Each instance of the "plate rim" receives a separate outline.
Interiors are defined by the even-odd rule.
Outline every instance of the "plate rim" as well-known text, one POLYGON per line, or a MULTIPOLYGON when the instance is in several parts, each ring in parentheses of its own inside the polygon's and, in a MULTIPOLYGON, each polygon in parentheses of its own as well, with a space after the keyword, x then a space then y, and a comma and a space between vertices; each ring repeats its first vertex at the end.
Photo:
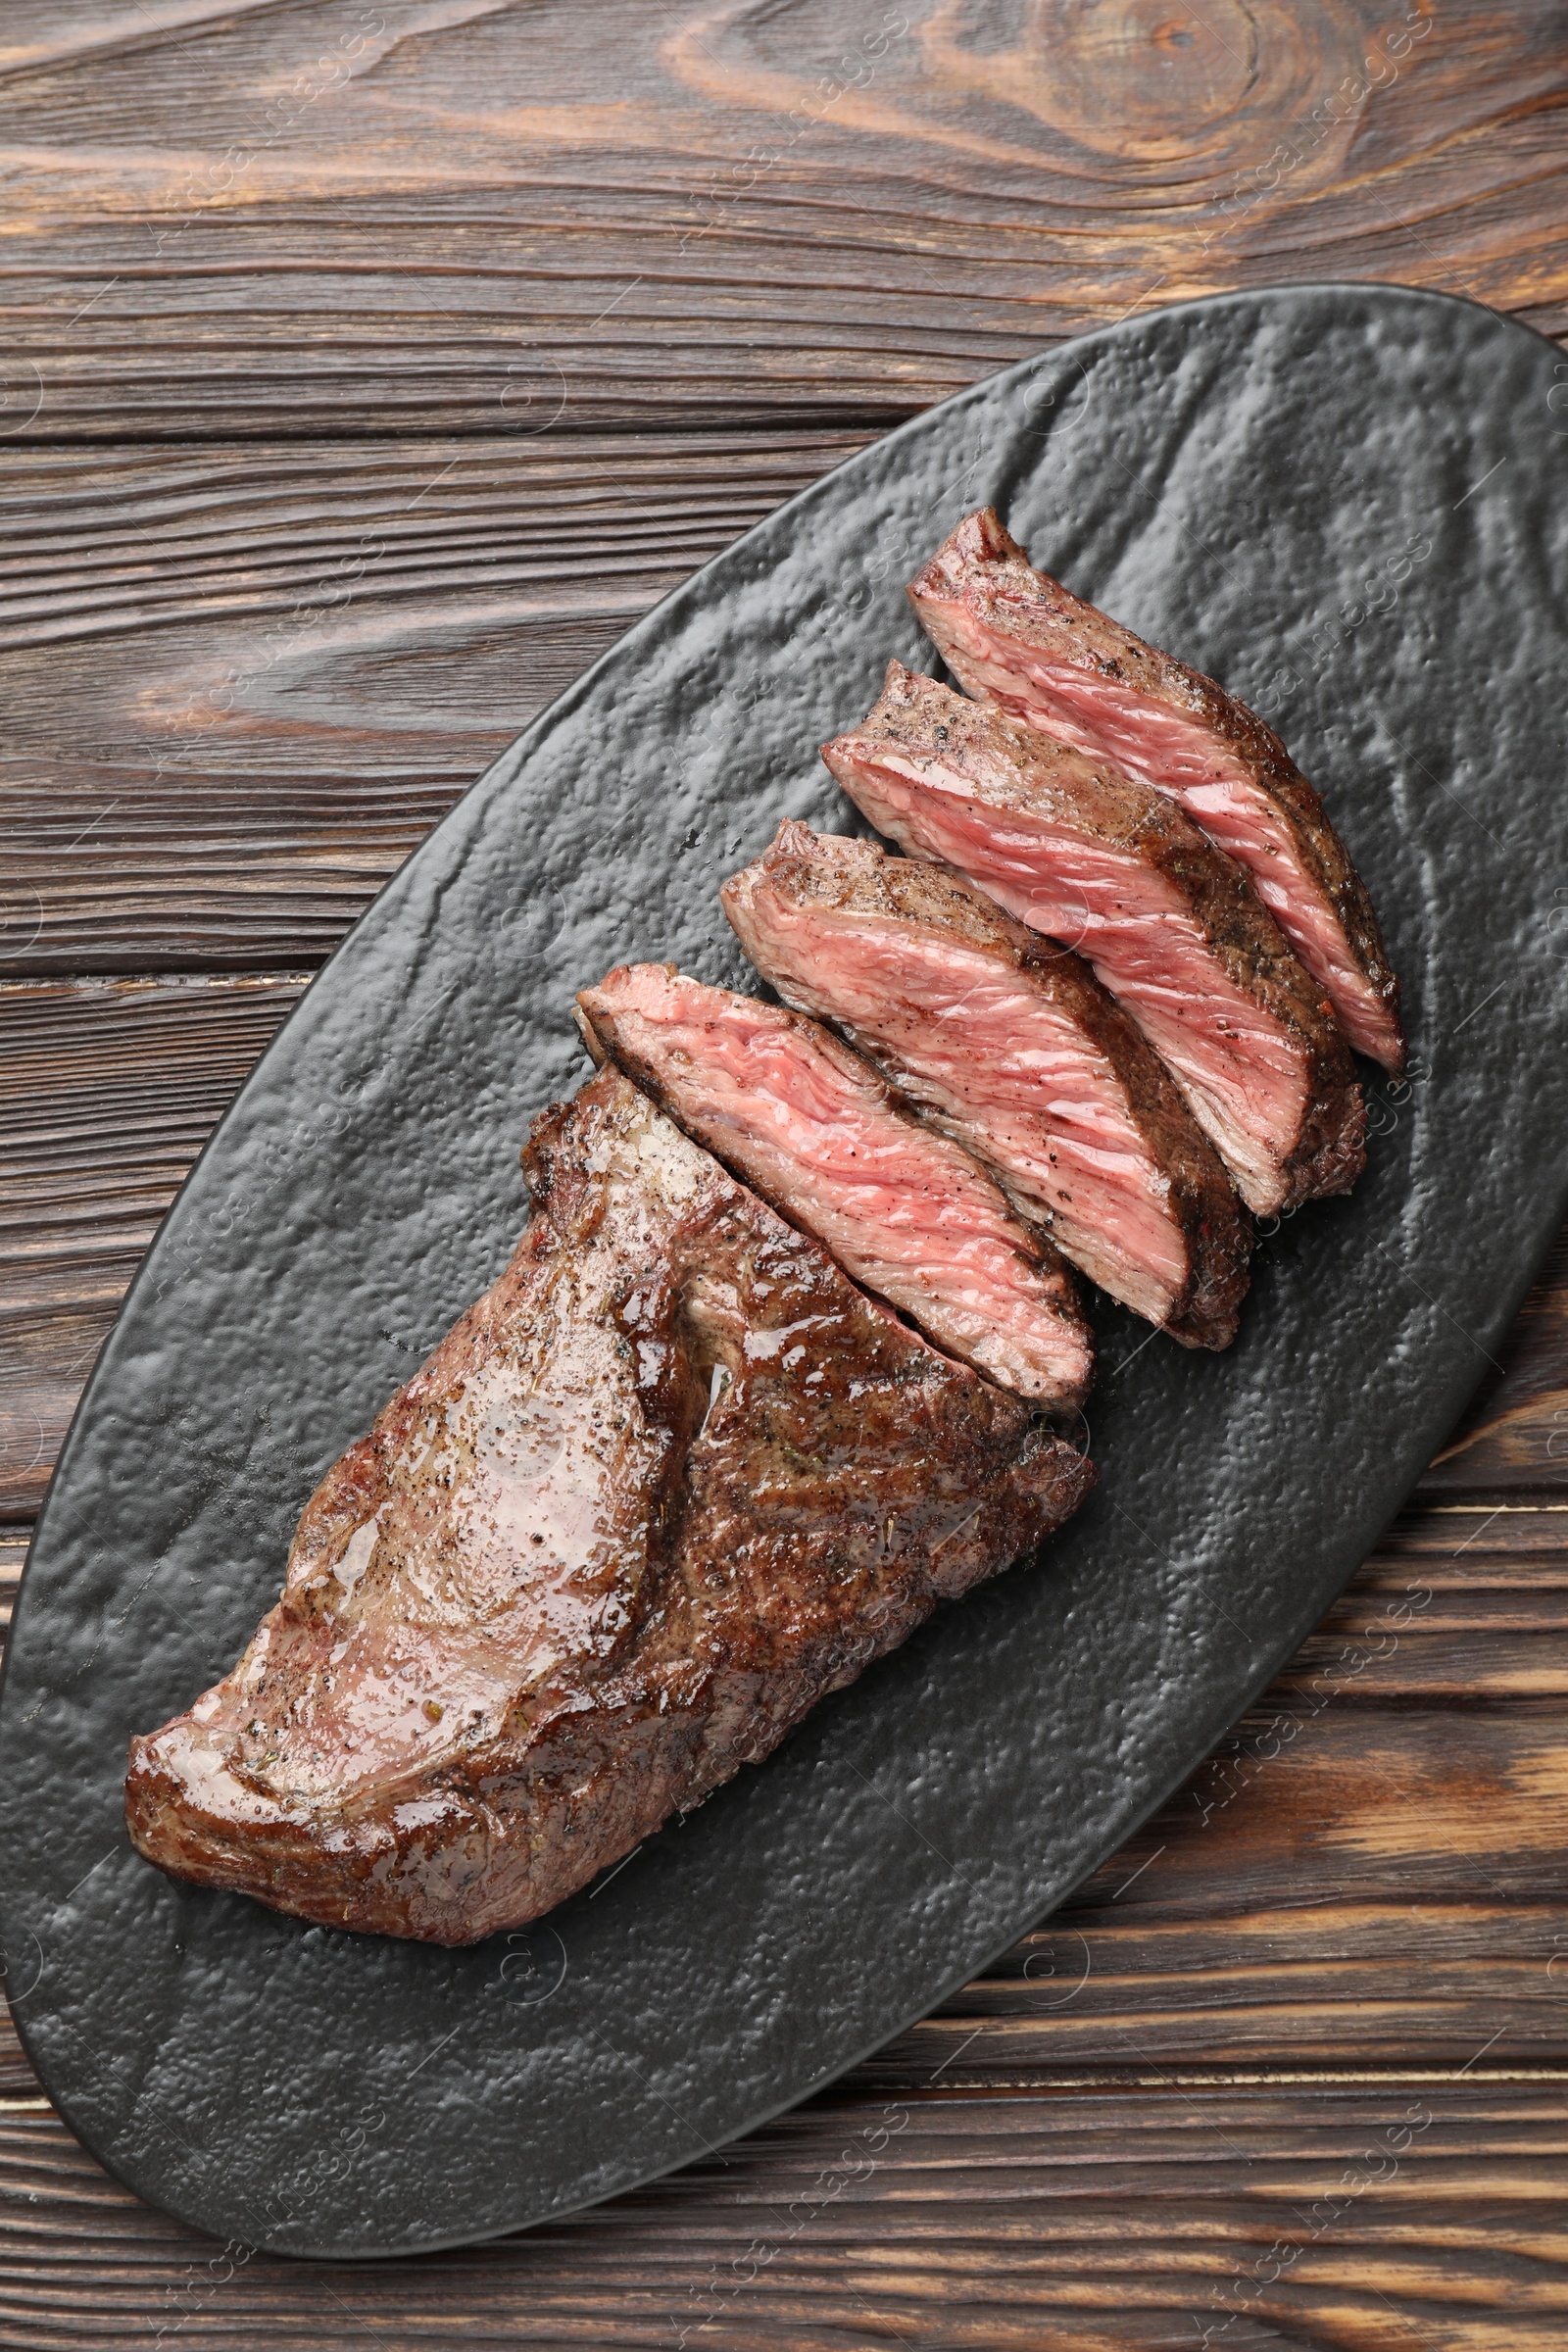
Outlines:
MULTIPOLYGON (((111 1378, 110 1348, 148 1275, 161 1239, 205 1161, 315 993, 429 844, 502 769, 519 774, 554 728, 579 707, 632 636, 651 629, 712 567, 826 494, 843 470, 906 436, 929 433, 934 420, 1043 366, 1053 366, 1121 332, 1172 318, 1265 308, 1272 302, 1339 296, 1470 312, 1561 357, 1560 348, 1539 329, 1467 294, 1388 280, 1334 277, 1285 280, 1204 294, 1131 312, 1012 361, 870 439, 729 541, 642 612, 480 770, 377 889, 302 991, 212 1130, 171 1200, 129 1283, 73 1411, 29 1539, 13 1608, 12 1633, 24 1605, 32 1563, 70 1470, 75 1441, 101 1380, 111 1378)), ((651 2166, 588 2197, 572 2194, 524 2221, 393 2244, 332 2249, 282 2244, 263 2231, 245 2243, 303 2265, 410 2261, 466 2247, 502 2242, 628 2195, 705 2160, 699 2150, 651 2166)), ((748 2138, 846 2075, 993 1964, 1028 1931, 1014 1929, 890 2031, 880 2031, 861 2050, 803 2080, 787 2095, 748 2115, 723 2145, 748 2138)), ((210 2236, 212 2228, 172 2201, 163 2202, 118 2167, 73 2114, 73 2102, 51 2089, 22 2010, 10 2011, 22 2047, 51 2106, 98 2164, 139 2202, 210 2236)), ((1287 1638, 1267 1650, 1268 1664, 1251 1681, 1241 1706, 1216 1705, 1203 1751, 1250 1707, 1306 1636, 1293 1623, 1287 1638)), ((1118 1846, 1134 1837, 1199 1765, 1188 1760, 1159 1784, 1117 1833, 1118 1846)), ((1554 1243, 1552 1234, 1506 1289, 1504 1328, 1513 1320, 1554 1243)), ((0 1659, 0 1720, 4 1716, 14 1649, 9 1637, 0 1659)), ((1101 1863, 1066 1886, 1041 1919, 1050 1919, 1101 1863)), ((1423 1473, 1419 1469, 1382 1525, 1394 1524, 1423 1473)), ((1559 1182, 1557 1227, 1568 1218, 1567 1166, 1559 1182)), ((1484 1367, 1466 1394, 1473 1396, 1486 1380, 1484 1367)), ((9 1888, 0 1885, 0 1906, 9 1903, 9 1888)), ((1359 1570, 1356 1566, 1338 1589, 1342 1592, 1359 1570)))

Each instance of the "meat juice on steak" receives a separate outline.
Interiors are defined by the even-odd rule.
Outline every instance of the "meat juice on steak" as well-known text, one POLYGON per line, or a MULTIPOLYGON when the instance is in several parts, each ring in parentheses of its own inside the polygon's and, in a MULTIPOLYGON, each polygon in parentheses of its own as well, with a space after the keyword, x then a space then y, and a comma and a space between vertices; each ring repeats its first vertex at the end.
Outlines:
POLYGON ((125 1809, 137 1847, 167 1872, 328 1926, 462 1945, 537 1918, 778 1742, 810 1706, 903 1641, 933 1609, 1001 1570, 1066 1518, 1093 1485, 1093 1472, 1030 1407, 935 1351, 888 1310, 861 1296, 823 1250, 742 1187, 622 1077, 608 1071, 537 1120, 524 1161, 535 1208, 509 1267, 322 1481, 300 1519, 281 1597, 231 1673, 160 1732, 132 1741, 125 1809))

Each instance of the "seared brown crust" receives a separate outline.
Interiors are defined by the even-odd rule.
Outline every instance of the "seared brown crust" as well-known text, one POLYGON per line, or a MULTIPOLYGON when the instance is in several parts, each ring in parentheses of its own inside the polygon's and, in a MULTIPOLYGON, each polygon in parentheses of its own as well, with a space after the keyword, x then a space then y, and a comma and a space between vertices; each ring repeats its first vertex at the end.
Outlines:
POLYGON ((1348 1192, 1364 1166, 1365 1108, 1348 1044, 1330 1008, 1235 861, 1216 849, 1171 799, 894 661, 889 666, 883 694, 865 720, 822 748, 822 758, 853 799, 856 762, 893 746, 917 768, 964 762, 986 807, 1017 809, 1132 858, 1171 882, 1226 978, 1279 1026, 1303 1057, 1308 1106, 1294 1147, 1281 1163, 1282 1211, 1311 1198, 1348 1192))
POLYGON ((822 1694, 851 1681, 931 1613, 1034 1544, 1083 1499, 1094 1474, 1028 1407, 947 1360, 856 1291, 828 1257, 725 1174, 617 1074, 608 1072, 539 1120, 524 1158, 536 1208, 509 1268, 324 1480, 300 1520, 284 1592, 233 1673, 190 1712, 131 1745, 126 1811, 134 1842, 163 1869, 323 1924, 463 1945, 540 1915, 778 1741, 822 1694))
MULTIPOLYGON (((1168 1185, 1169 1208, 1186 1244, 1190 1274, 1161 1327, 1185 1345, 1222 1349, 1232 1342, 1250 1279, 1250 1224, 1216 1153, 1198 1126, 1163 1064, 1080 956, 1053 948, 949 869, 908 858, 891 858, 875 843, 816 834, 788 819, 761 860, 726 881, 720 899, 756 960, 742 911, 751 887, 764 885, 796 900, 935 929, 1017 972, 1092 1044, 1121 1092, 1130 1120, 1168 1185)), ((885 1042, 845 1025, 844 1033, 898 1087, 904 1066, 885 1042)), ((945 1127, 987 1163, 1009 1194, 1008 1171, 986 1154, 973 1127, 958 1128, 915 1104, 916 1112, 945 1127)), ((1019 1198, 1020 1213, 1037 1218, 1039 1204, 1019 1198)), ((802 1007, 827 1017, 820 1003, 802 1007)), ((787 996, 776 972, 763 972, 787 996)))
POLYGON ((992 625, 1026 642, 1043 622, 1059 657, 1195 716, 1235 753, 1275 807, 1303 870, 1330 902, 1357 968, 1392 1025, 1389 1063, 1396 1075, 1405 1060, 1397 978, 1392 967, 1368 892, 1314 789, 1270 726, 1212 679, 1160 652, 1030 564, 1026 552, 1008 533, 992 508, 967 516, 908 586, 910 601, 923 618, 935 598, 953 595, 972 564, 985 564, 1017 612, 1013 617, 1004 603, 988 611, 992 625))

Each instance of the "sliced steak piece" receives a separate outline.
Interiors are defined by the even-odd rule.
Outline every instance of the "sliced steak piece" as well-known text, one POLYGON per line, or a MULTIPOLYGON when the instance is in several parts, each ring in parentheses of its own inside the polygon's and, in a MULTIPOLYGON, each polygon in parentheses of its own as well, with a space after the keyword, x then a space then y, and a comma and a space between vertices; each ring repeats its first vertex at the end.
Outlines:
POLYGON ((1213 841, 1248 867, 1259 896, 1334 1006, 1353 1047, 1396 1072, 1404 1062, 1397 989, 1368 894, 1315 793, 1271 728, 1210 679, 1151 647, 1051 576, 1037 571, 989 508, 967 517, 909 586, 914 609, 954 673, 969 693, 1176 798, 1213 841))
POLYGON ((728 880, 720 894, 731 923, 755 964, 790 1005, 835 1023, 886 1077, 991 1168, 1027 1215, 1044 1216, 1062 1252, 1104 1290, 1189 1346, 1226 1347, 1248 1286, 1251 1231, 1224 1170, 1158 1057, 1079 957, 1052 947, 947 870, 787 821, 764 858, 728 880))
POLYGON ((302 1515, 282 1593, 233 1671, 186 1713, 131 1746, 126 1818, 141 1852, 174 1876, 236 1891, 317 1923, 462 1945, 536 1918, 777 1742, 809 1707, 906 1638, 935 1607, 997 1572, 1069 1515, 1094 1474, 1029 1407, 949 1361, 853 1287, 827 1255, 736 1183, 622 1078, 608 1072, 537 1122, 525 1161, 536 1208, 508 1269, 329 1473, 302 1515))
POLYGON ((827 766, 870 820, 918 858, 955 866, 1029 926, 1081 951, 1164 1061, 1254 1213, 1275 1213, 1310 1197, 1348 1191, 1364 1163, 1364 1106, 1343 1032, 1238 867, 1165 796, 894 662, 882 698, 864 723, 823 748, 827 766))
POLYGON ((1018 1218, 996 1183, 964 1150, 913 1117, 867 1062, 809 1019, 735 992, 708 987, 665 964, 618 967, 576 1000, 586 1035, 694 1136, 786 1216, 821 1240, 849 1274, 907 1315, 941 1348, 1053 1410, 1079 1405, 1091 1380, 1094 1350, 1070 1276, 1050 1240, 1018 1218))

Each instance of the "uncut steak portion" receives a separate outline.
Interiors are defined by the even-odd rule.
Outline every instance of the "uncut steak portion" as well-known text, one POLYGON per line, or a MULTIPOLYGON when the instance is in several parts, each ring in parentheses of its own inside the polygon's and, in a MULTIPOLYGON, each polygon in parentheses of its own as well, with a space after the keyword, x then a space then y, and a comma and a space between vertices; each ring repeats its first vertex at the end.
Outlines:
POLYGON ((864 722, 823 748, 829 769, 874 825, 919 858, 954 866, 1029 926, 1080 951, 1166 1064, 1250 1209, 1274 1214, 1308 1198, 1348 1190, 1364 1163, 1364 1105, 1343 1031, 1238 867, 1165 796, 893 662, 882 698, 864 722))
POLYGON ((963 688, 1022 720, 1177 799, 1210 838, 1248 868, 1257 893, 1331 1002, 1353 1047, 1396 1072, 1405 1058, 1397 989, 1368 894, 1317 795, 1271 728, 1210 679, 1154 649, 1033 566, 990 508, 966 517, 907 590, 925 628, 963 688))
POLYGON ((617 1074, 606 1073, 538 1120, 524 1157, 535 1208, 509 1267, 320 1484, 299 1522, 283 1592, 230 1676, 131 1752, 126 1817, 139 1849, 167 1871, 323 1924, 462 1945, 539 1916, 777 1742, 822 1694, 849 1683, 933 1610, 1006 1565, 1075 1509, 1094 1474, 1028 1407, 944 1358, 851 1285, 825 1252, 748 1193, 617 1074))
POLYGON ((1189 1346, 1227 1347, 1248 1286, 1251 1230, 1221 1165, 1159 1059, 1079 956, 1051 946, 952 873, 857 839, 814 835, 806 824, 786 820, 766 855, 723 885, 723 906, 749 956, 790 1005, 835 1023, 909 1098, 990 1167, 1027 1215, 1043 1215, 1062 1253, 1107 1292, 1189 1346))
POLYGON ((1072 1279, 1048 1237, 1020 1220, 994 1180, 963 1149, 914 1117, 865 1060, 811 1020, 732 991, 705 986, 664 964, 618 967, 576 999, 580 1022, 593 1050, 610 1055, 688 1131, 785 1215, 821 1241, 851 1276, 909 1316, 936 1345, 1052 1410, 1081 1404, 1093 1372, 1093 1348, 1072 1279))

